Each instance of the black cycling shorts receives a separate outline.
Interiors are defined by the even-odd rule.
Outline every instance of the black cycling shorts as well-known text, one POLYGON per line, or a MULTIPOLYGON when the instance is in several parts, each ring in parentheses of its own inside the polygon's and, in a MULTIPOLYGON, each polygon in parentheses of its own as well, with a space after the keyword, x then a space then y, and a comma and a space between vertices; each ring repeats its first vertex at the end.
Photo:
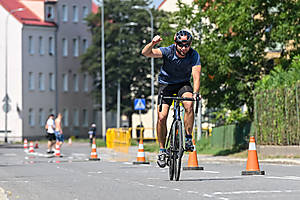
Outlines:
MULTIPOLYGON (((160 98, 160 94, 162 94, 164 96, 172 96, 175 94, 180 97, 186 92, 188 92, 193 93, 193 89, 190 82, 182 82, 184 83, 172 84, 159 84, 158 97, 158 103, 159 105, 160 98)), ((163 99, 162 103, 165 104, 171 105, 172 104, 172 100, 167 100, 163 99)))
POLYGON ((46 138, 50 141, 55 141, 56 139, 56 137, 54 133, 53 134, 51 133, 47 133, 46 138))

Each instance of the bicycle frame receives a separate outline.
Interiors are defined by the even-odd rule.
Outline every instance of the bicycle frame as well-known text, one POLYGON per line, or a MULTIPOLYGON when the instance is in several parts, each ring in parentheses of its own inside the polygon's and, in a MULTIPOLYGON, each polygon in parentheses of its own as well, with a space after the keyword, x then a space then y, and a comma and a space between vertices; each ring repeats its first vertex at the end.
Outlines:
MULTIPOLYGON (((183 134, 182 121, 180 117, 180 102, 185 101, 196 101, 192 98, 188 98, 176 97, 177 96, 171 97, 165 97, 162 95, 160 95, 159 109, 159 113, 162 109, 162 100, 165 99, 169 99, 174 100, 174 109, 173 120, 170 131, 169 130, 168 137, 165 147, 167 150, 167 157, 169 165, 169 170, 170 180, 173 180, 174 174, 175 176, 175 180, 178 181, 180 176, 181 166, 181 159, 185 150, 184 151, 183 144, 183 134)), ((197 98, 196 103, 196 113, 197 115, 198 106, 199 98, 197 98)))

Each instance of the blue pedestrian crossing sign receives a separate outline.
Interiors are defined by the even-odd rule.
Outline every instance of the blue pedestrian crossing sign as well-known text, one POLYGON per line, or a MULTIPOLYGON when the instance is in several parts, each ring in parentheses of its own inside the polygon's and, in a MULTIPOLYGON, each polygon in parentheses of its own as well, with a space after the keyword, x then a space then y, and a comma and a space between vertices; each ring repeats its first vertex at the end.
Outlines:
POLYGON ((145 110, 146 106, 145 99, 135 99, 134 102, 134 109, 137 110, 145 110))

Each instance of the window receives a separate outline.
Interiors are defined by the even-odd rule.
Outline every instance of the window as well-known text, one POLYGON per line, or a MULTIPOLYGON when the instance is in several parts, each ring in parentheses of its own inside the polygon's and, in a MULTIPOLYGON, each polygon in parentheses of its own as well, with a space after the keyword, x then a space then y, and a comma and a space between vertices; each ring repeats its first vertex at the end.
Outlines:
POLYGON ((39 38, 39 53, 40 55, 44 55, 44 43, 43 38, 41 35, 39 38))
POLYGON ((52 114, 54 115, 55 113, 54 114, 54 110, 55 109, 51 108, 49 110, 49 115, 52 114))
POLYGON ((66 92, 68 91, 68 75, 67 74, 63 74, 63 91, 66 92))
POLYGON ((73 39, 73 55, 74 57, 78 57, 79 54, 78 49, 78 39, 73 39))
POLYGON ((62 123, 64 127, 68 127, 69 125, 69 114, 68 109, 64 109, 63 112, 63 116, 64 116, 62 120, 64 121, 62 123))
POLYGON ((68 43, 67 39, 63 38, 62 42, 63 48, 63 56, 68 56, 68 43))
POLYGON ((55 51, 54 53, 54 41, 53 37, 49 37, 49 54, 50 56, 54 55, 55 51))
POLYGON ((83 39, 83 53, 86 53, 88 48, 88 43, 87 39, 83 39))
POLYGON ((30 55, 33 55, 34 53, 34 44, 33 37, 31 36, 29 36, 29 49, 28 50, 30 55))
POLYGON ((78 8, 75 4, 73 7, 73 22, 78 22, 78 8))
POLYGON ((88 15, 88 11, 89 12, 87 7, 85 6, 83 6, 82 17, 82 21, 85 23, 86 22, 85 19, 88 15))
POLYGON ((74 88, 73 88, 75 92, 78 92, 79 90, 79 83, 78 76, 79 75, 75 74, 73 76, 73 84, 74 88))
POLYGON ((89 126, 88 125, 88 113, 87 109, 83 109, 83 124, 81 124, 85 127, 89 126))
POLYGON ((66 5, 62 5, 62 20, 63 22, 67 22, 68 20, 68 9, 66 5))
POLYGON ((83 82, 84 86, 83 84, 84 92, 88 92, 88 76, 89 75, 85 74, 83 76, 83 82))
POLYGON ((49 20, 53 20, 54 18, 54 9, 52 5, 47 5, 46 10, 46 19, 49 20))
POLYGON ((43 109, 41 107, 39 110, 39 124, 42 128, 44 126, 46 122, 45 119, 45 113, 43 109))
POLYGON ((30 90, 34 90, 35 89, 34 84, 34 76, 33 72, 29 72, 29 87, 28 85, 29 89, 30 90))
POLYGON ((44 75, 45 74, 39 73, 38 77, 38 81, 39 89, 40 91, 44 91, 45 89, 44 79, 44 75))
POLYGON ((73 124, 76 128, 77 127, 79 126, 79 113, 78 109, 74 109, 73 124))
POLYGON ((34 112, 32 108, 29 109, 29 112, 28 121, 29 119, 28 123, 29 121, 29 126, 33 127, 35 125, 35 121, 34 123, 35 119, 34 112))
POLYGON ((49 89, 50 91, 54 91, 55 89, 55 75, 52 73, 50 73, 49 76, 49 89))

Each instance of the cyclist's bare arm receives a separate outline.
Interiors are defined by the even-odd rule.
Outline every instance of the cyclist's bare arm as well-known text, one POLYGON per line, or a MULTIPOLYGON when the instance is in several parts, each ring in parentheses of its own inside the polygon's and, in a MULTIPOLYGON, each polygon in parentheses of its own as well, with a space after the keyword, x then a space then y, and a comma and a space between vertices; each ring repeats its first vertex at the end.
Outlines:
POLYGON ((194 93, 199 93, 200 85, 200 81, 201 69, 201 65, 195 65, 197 66, 193 66, 192 71, 193 81, 194 85, 193 83, 193 89, 194 93))
POLYGON ((152 40, 152 41, 145 46, 142 51, 142 54, 147 57, 160 58, 162 58, 162 51, 161 53, 160 49, 153 49, 154 46, 158 43, 162 41, 162 38, 158 35, 156 35, 152 40))

